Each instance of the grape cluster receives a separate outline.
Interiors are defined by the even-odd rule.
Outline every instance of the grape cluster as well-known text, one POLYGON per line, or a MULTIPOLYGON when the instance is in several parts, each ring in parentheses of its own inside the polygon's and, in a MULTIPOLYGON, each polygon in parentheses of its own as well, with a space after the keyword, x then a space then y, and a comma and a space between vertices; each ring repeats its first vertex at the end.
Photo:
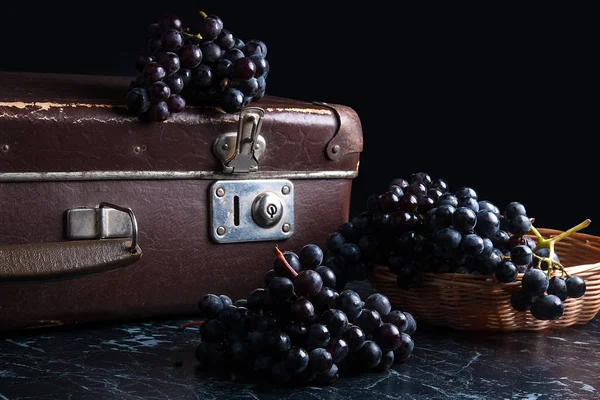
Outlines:
POLYGON ((329 385, 341 375, 388 370, 393 363, 406 361, 412 353, 414 345, 412 337, 418 326, 411 314, 392 309, 389 299, 381 294, 372 294, 363 301, 357 292, 347 289, 337 293, 337 276, 331 269, 323 264, 323 251, 317 246, 309 243, 297 253, 276 251, 277 255, 272 268, 265 276, 264 287, 253 290, 246 298, 232 302, 228 296, 208 294, 201 299, 199 306, 203 320, 200 325, 201 341, 196 350, 196 358, 201 364, 228 374, 283 384, 302 385, 306 384, 329 385))
POLYGON ((148 51, 137 55, 136 66, 139 73, 132 81, 126 97, 127 108, 133 113, 148 117, 152 121, 160 122, 168 119, 172 113, 181 112, 187 104, 217 107, 228 113, 238 112, 253 101, 260 100, 265 94, 269 64, 266 58, 268 47, 260 40, 243 41, 224 28, 223 22, 218 16, 201 13, 202 18, 198 28, 198 34, 192 34, 183 29, 182 21, 176 15, 169 15, 150 25, 148 36, 148 51))
MULTIPOLYGON (((515 294, 513 303, 519 310, 531 305, 532 314, 540 319, 557 314, 547 311, 549 304, 558 304, 553 297, 542 295, 547 290, 549 274, 558 266, 565 275, 558 256, 550 242, 539 237, 537 241, 525 235, 535 230, 523 204, 516 202, 509 203, 502 212, 494 203, 486 199, 480 199, 477 191, 469 187, 461 187, 454 191, 450 190, 448 183, 442 179, 433 180, 428 173, 420 172, 411 175, 409 179, 392 179, 385 192, 368 197, 366 206, 367 210, 341 226, 338 232, 330 233, 328 242, 327 265, 337 265, 341 274, 360 279, 369 274, 370 264, 386 265, 396 276, 399 288, 408 289, 419 286, 425 272, 487 275, 493 276, 497 281, 507 283, 515 281, 520 273, 525 273, 524 282, 528 282, 529 275, 546 276, 546 287, 534 286, 531 290, 515 294), (542 270, 547 270, 550 263, 552 267, 546 275, 542 270), (357 267, 363 267, 363 273, 356 272, 357 267), (534 311, 533 304, 539 304, 534 311)), ((578 277, 571 277, 572 293, 583 295, 584 282, 578 277)), ((561 288, 562 277, 553 277, 550 281, 554 283, 547 295, 552 295, 561 288)), ((560 292, 566 294, 566 288, 560 292)))

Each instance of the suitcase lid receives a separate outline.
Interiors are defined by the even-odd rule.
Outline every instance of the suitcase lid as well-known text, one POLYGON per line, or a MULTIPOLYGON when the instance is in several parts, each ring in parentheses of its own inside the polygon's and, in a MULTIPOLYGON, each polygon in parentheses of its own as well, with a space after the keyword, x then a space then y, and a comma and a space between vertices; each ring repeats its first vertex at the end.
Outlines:
POLYGON ((335 104, 311 103, 269 96, 250 104, 265 111, 255 143, 259 145, 253 152, 246 147, 242 151, 257 159, 258 169, 230 171, 226 167, 234 152, 240 126, 241 114, 226 114, 217 108, 201 107, 187 107, 182 113, 174 114, 164 123, 145 122, 127 111, 124 100, 131 79, 126 77, 8 72, 0 72, 0 181, 127 179, 241 179, 277 177, 291 179, 353 178, 358 174, 359 154, 363 148, 362 130, 359 117, 351 108, 335 104))

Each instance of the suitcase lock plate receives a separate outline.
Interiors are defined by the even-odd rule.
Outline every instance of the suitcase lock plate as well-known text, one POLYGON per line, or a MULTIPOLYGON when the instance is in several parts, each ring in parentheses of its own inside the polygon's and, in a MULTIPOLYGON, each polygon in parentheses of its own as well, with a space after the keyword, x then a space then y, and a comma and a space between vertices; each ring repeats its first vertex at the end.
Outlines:
POLYGON ((217 243, 230 243, 260 241, 285 240, 294 234, 294 187, 291 181, 287 180, 224 180, 215 182, 210 188, 211 236, 217 243))

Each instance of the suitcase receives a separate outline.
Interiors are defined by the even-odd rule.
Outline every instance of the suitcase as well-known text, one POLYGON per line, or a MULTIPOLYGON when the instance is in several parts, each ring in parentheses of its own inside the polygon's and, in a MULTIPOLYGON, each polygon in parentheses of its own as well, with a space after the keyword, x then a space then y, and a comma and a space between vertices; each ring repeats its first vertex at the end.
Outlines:
POLYGON ((326 237, 348 218, 352 179, 357 176, 362 142, 360 119, 350 107, 332 104, 303 102, 268 96, 235 114, 227 114, 216 108, 192 107, 162 123, 145 122, 127 112, 123 99, 131 79, 122 77, 0 72, 0 331, 103 321, 123 321, 195 315, 200 297, 210 292, 241 298, 263 283, 264 274, 272 267, 276 248, 298 252, 307 242, 325 246, 326 237))

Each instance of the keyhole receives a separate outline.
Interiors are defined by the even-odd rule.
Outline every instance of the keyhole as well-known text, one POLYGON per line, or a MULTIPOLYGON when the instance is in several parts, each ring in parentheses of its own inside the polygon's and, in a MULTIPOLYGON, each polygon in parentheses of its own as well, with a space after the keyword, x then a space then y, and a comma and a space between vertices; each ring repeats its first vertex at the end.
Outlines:
POLYGON ((277 208, 275 205, 271 204, 269 204, 267 208, 267 213, 271 218, 275 218, 274 217, 277 212, 277 208))

